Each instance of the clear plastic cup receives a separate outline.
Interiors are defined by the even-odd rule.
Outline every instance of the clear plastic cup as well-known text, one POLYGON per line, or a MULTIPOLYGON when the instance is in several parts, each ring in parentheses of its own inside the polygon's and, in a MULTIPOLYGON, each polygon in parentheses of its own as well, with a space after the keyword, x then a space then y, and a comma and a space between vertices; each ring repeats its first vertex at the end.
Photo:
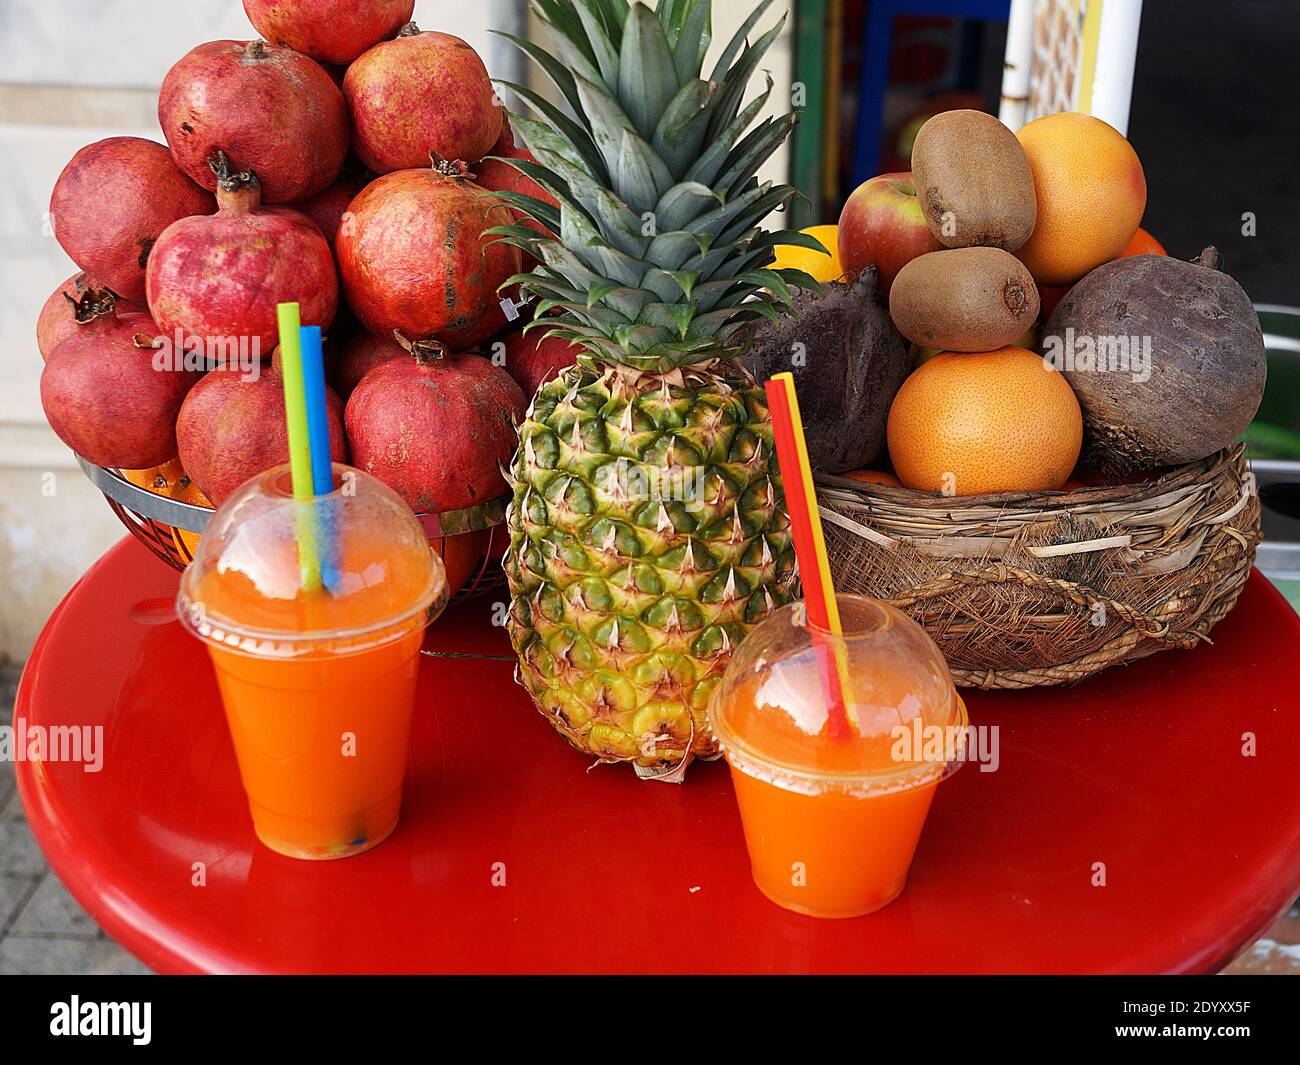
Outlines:
POLYGON ((710 704, 710 723, 730 765, 755 883, 768 898, 787 909, 818 917, 854 917, 882 908, 902 891, 938 783, 962 764, 968 717, 940 651, 920 627, 896 609, 864 596, 840 595, 842 638, 815 629, 803 621, 804 604, 796 602, 775 612, 752 630, 737 650, 710 704), (831 671, 841 678, 849 735, 833 735, 828 695, 831 671))
POLYGON ((381 843, 397 825, 423 631, 447 603, 447 584, 443 567, 414 514, 391 489, 361 471, 335 465, 335 492, 307 502, 294 501, 288 466, 279 467, 250 480, 216 511, 181 582, 177 607, 182 622, 207 645, 213 661, 256 834, 273 851, 300 859, 330 859, 354 855, 381 843), (320 550, 329 587, 305 587, 299 546, 305 531, 320 550))

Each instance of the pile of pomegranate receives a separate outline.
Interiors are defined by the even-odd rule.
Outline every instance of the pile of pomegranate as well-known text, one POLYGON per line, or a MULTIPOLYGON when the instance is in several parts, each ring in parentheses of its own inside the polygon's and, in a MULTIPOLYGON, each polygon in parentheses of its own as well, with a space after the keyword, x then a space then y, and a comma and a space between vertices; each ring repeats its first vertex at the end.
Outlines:
MULTIPOLYGON (((219 505, 248 478, 289 459, 275 329, 277 303, 297 301, 304 324, 320 325, 326 336, 332 452, 388 482, 417 512, 446 512, 487 502, 507 492, 500 470, 516 448, 516 427, 539 383, 572 363, 577 352, 538 329, 525 334, 505 284, 532 263, 485 231, 521 220, 494 192, 523 192, 554 203, 548 193, 507 161, 533 159, 514 139, 482 59, 464 40, 410 23, 415 0, 243 0, 258 40, 202 43, 176 61, 159 90, 158 118, 166 145, 134 137, 110 137, 78 150, 56 181, 50 207, 54 235, 78 268, 46 301, 37 325, 42 401, 51 426, 68 446, 93 463, 123 471, 136 484, 168 492, 180 473, 198 502, 219 505)), ((466 536, 458 549, 457 571, 473 572, 485 540, 466 536)))

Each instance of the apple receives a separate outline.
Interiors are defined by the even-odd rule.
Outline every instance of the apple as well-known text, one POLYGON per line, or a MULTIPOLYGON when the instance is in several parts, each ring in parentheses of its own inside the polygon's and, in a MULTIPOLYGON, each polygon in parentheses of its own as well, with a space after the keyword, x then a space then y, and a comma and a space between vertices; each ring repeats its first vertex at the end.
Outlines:
POLYGON ((919 255, 943 249, 928 227, 909 172, 894 172, 876 176, 859 186, 848 199, 840 217, 838 245, 843 268, 850 278, 855 278, 871 264, 878 268, 877 295, 886 304, 893 281, 902 267, 919 255))

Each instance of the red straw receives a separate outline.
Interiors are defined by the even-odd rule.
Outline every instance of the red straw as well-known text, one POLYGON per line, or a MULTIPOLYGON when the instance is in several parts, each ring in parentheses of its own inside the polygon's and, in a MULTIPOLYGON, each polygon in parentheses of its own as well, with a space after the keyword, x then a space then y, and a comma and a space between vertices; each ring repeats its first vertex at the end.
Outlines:
POLYGON ((844 739, 851 735, 844 702, 843 689, 833 642, 839 636, 837 611, 833 621, 829 598, 835 594, 827 579, 819 547, 820 539, 814 529, 816 499, 810 497, 811 472, 808 466, 791 374, 781 374, 768 381, 765 387, 774 430, 774 437, 795 549, 805 596, 805 606, 821 670, 828 706, 827 729, 832 738, 844 739))

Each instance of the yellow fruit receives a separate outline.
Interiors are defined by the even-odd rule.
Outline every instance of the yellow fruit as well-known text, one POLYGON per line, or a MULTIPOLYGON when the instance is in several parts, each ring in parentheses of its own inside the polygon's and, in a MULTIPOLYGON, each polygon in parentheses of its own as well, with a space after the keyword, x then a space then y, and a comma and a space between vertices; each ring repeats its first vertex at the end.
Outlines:
POLYGON ((1037 196, 1037 223, 1030 239, 1016 253, 1040 285, 1068 286, 1099 265, 1120 256, 1138 229, 1146 206, 1147 189, 1142 164, 1129 142, 1109 124, 1090 115, 1068 112, 1045 116, 1024 126, 1017 134, 1028 158, 1037 196))
POLYGON ((889 451, 897 477, 906 487, 963 496, 1002 492, 1058 490, 1066 483, 1077 463, 1082 441, 1082 418, 1079 403, 1062 375, 1049 368, 1041 357, 1023 348, 1008 347, 985 353, 942 353, 927 361, 904 382, 891 407, 887 429, 889 451))
POLYGON ((160 466, 142 470, 122 470, 121 474, 129 483, 159 495, 167 496, 171 493, 173 486, 185 476, 179 459, 176 458, 160 466))
POLYGON ((809 249, 785 245, 776 247, 776 261, 771 265, 773 269, 790 268, 803 270, 820 282, 825 283, 840 280, 844 273, 838 250, 838 225, 820 225, 801 230, 804 234, 809 235, 820 241, 829 251, 829 255, 809 249))
MULTIPOLYGON (((188 504, 212 509, 212 503, 189 477, 183 474, 175 481, 169 493, 170 498, 188 504)), ((197 551, 200 534, 181 529, 173 528, 172 532, 174 540, 183 557, 192 559, 197 551)))

